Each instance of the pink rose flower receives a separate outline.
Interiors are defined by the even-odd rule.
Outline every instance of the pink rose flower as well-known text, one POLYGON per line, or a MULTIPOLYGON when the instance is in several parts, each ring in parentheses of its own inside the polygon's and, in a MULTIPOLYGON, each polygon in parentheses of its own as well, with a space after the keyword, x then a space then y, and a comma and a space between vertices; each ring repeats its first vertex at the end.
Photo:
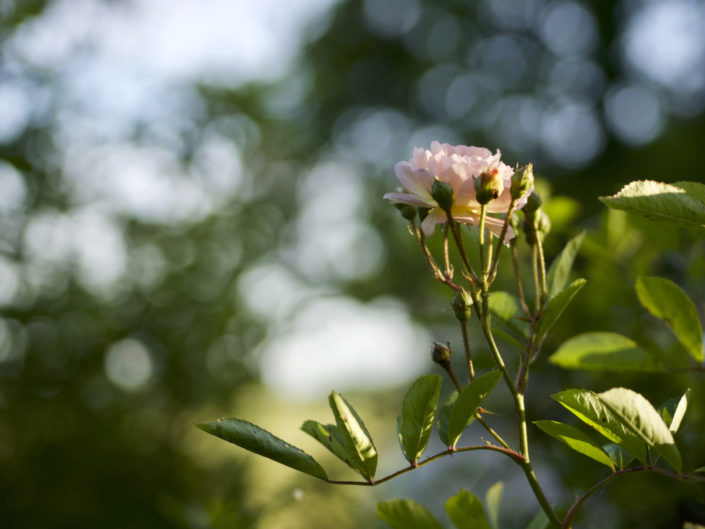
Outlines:
MULTIPOLYGON (((420 226, 427 236, 433 235, 436 225, 447 222, 447 215, 430 194, 435 179, 448 183, 453 188, 453 201, 450 213, 455 221, 476 226, 479 222, 481 205, 476 198, 475 179, 484 173, 492 176, 492 180, 498 180, 495 187, 498 191, 497 198, 489 202, 486 209, 488 213, 507 213, 511 200, 511 181, 514 170, 500 161, 501 154, 499 150, 493 155, 487 148, 460 145, 454 146, 433 141, 430 150, 415 148, 410 162, 401 161, 394 166, 395 174, 402 186, 402 193, 386 193, 383 197, 393 203, 402 203, 431 209, 420 226)), ((498 237, 501 233, 504 219, 488 215, 485 222, 488 229, 498 237)), ((524 206, 533 189, 533 185, 516 203, 515 211, 524 206)), ((505 242, 515 237, 513 231, 509 226, 505 242)))

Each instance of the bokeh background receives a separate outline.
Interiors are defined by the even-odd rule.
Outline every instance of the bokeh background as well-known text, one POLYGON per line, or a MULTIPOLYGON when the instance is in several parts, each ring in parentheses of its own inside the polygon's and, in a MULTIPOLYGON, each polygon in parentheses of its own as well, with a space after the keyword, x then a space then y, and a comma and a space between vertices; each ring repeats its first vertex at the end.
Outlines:
MULTIPOLYGON (((545 0, 258 0, 0 0, 0 526, 10 528, 337 528, 382 527, 374 517, 376 500, 400 496, 416 498, 441 517, 443 501, 464 486, 482 497, 491 483, 506 482, 502 527, 524 527, 538 509, 517 469, 494 454, 451 457, 378 488, 335 489, 196 431, 192 424, 228 415, 249 419, 317 456, 336 478, 352 477, 298 429, 304 419, 328 420, 326 397, 331 388, 345 393, 366 419, 381 452, 380 474, 403 466, 393 425, 405 388, 416 375, 436 371, 429 358, 431 340, 459 342, 444 289, 433 283, 400 217, 380 196, 396 186, 391 167, 434 139, 500 148, 507 163, 534 161, 553 228, 545 247, 551 257, 580 229, 590 230, 575 271, 590 281, 545 348, 548 353, 569 336, 588 330, 612 330, 637 338, 656 350, 679 354, 670 335, 641 310, 633 290, 636 273, 668 276, 687 289, 702 315, 705 299, 705 249, 698 235, 607 212, 597 199, 634 179, 705 181, 705 2, 698 0, 549 1, 545 0)), ((684 520, 705 523, 705 488, 652 475, 629 476, 590 500, 578 527, 680 528, 684 520)), ((547 395, 571 385, 601 390, 620 384, 641 391, 656 405, 692 386, 693 404, 678 440, 688 469, 705 464, 705 393, 702 376, 598 376, 560 371, 539 360, 529 398, 530 417, 570 420, 547 395)), ((533 429, 530 434, 541 480, 553 502, 563 508, 605 473, 533 429)), ((500 393, 487 404, 510 439, 512 414, 500 393)), ((479 365, 491 365, 478 340, 479 365)), ((468 439, 483 435, 472 427, 468 439)))

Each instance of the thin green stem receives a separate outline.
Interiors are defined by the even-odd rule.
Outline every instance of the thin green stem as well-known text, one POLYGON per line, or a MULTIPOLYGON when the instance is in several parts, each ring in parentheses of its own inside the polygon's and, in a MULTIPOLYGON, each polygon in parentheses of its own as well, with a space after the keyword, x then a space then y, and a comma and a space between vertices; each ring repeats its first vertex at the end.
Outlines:
POLYGON ((344 485, 373 486, 379 485, 391 480, 401 475, 414 470, 431 462, 440 458, 457 453, 481 450, 488 450, 498 452, 506 455, 520 465, 522 464, 523 458, 520 454, 513 450, 493 445, 474 445, 470 446, 457 448, 451 448, 429 457, 422 461, 404 468, 375 481, 352 481, 334 480, 323 478, 318 478, 331 484, 344 485))
POLYGON ((535 243, 532 247, 532 273, 533 277, 534 297, 534 314, 538 314, 541 307, 541 295, 539 275, 538 268, 538 248, 535 243))
POLYGON ((537 244, 536 246, 538 255, 539 263, 539 273, 541 293, 541 307, 546 301, 548 296, 547 285, 547 279, 545 259, 543 247, 542 242, 542 235, 537 233, 537 244))
POLYGON ((519 265, 517 247, 514 239, 510 244, 514 273, 516 281, 517 292, 522 309, 523 312, 528 316, 530 316, 530 312, 527 304, 522 285, 520 272, 519 265))
POLYGON ((439 281, 446 285, 453 290, 458 291, 463 288, 456 284, 441 271, 435 260, 429 250, 425 240, 425 236, 422 230, 416 227, 416 225, 412 223, 413 233, 418 241, 425 259, 429 266, 434 277, 439 281))
POLYGON ((474 285, 479 285, 480 281, 477 275, 473 269, 470 263, 464 248, 464 246, 461 235, 458 228, 458 224, 449 217, 448 222, 453 236, 467 274, 469 281, 474 285))
POLYGON ((469 340, 466 324, 466 322, 460 322, 461 331, 463 343, 466 359, 468 371, 469 379, 470 381, 474 380, 475 376, 474 366, 473 365, 469 340))
POLYGON ((502 230, 501 230, 496 249, 490 270, 490 283, 494 280, 498 270, 500 253, 505 243, 505 239, 509 226, 515 205, 516 205, 517 199, 512 199, 503 223, 502 230))
POLYGON ((484 284, 487 278, 486 273, 486 269, 485 262, 486 258, 485 253, 485 238, 486 208, 486 204, 482 204, 481 206, 479 223, 478 227, 479 231, 480 261, 481 279, 484 284))

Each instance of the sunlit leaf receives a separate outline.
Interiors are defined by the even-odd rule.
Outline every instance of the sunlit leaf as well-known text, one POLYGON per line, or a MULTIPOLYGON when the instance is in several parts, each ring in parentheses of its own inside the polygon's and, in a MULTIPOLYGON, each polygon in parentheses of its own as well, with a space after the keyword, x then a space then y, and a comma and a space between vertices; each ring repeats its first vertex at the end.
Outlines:
POLYGON ((575 258, 577 254, 585 236, 585 232, 582 232, 571 239, 560 253, 551 264, 547 276, 547 284, 549 300, 555 297, 564 290, 568 282, 575 258))
POLYGON ((448 397, 443 405, 440 407, 438 415, 437 427, 439 436, 444 445, 450 447, 451 445, 448 435, 448 427, 453 406, 458 398, 458 391, 453 391, 448 397))
POLYGON ((636 371, 659 372, 665 370, 657 359, 643 350, 632 340, 617 333, 605 332, 591 332, 578 335, 564 342, 553 355, 549 356, 549 361, 564 368, 575 369, 614 371, 636 371))
POLYGON ((459 493, 449 498, 445 504, 446 511, 453 525, 458 529, 490 529, 481 500, 477 496, 462 488, 459 493))
POLYGON ((520 305, 515 296, 507 292, 501 291, 495 291, 490 294, 488 301, 490 311, 496 316, 503 320, 507 321, 516 316, 520 309, 520 305))
POLYGON ((562 314, 568 305, 587 281, 584 279, 576 279, 569 287, 553 296, 546 305, 542 316, 539 322, 539 326, 537 336, 540 341, 543 338, 562 314))
POLYGON ((336 425, 325 425, 313 420, 307 420, 302 425, 301 430, 310 435, 326 447, 337 457, 357 472, 365 476, 366 470, 359 459, 354 452, 350 452, 345 442, 345 436, 336 425))
POLYGON ((431 434, 440 396, 441 377, 437 375, 427 375, 419 378, 411 385, 403 401, 402 413, 398 421, 398 437, 403 452, 408 461, 414 465, 425 449, 431 434))
POLYGON ((355 411, 340 394, 334 391, 329 395, 329 403, 335 417, 337 428, 341 432, 346 451, 356 459, 351 465, 359 470, 363 476, 370 480, 374 477, 378 456, 372 439, 363 422, 355 411))
POLYGON ((691 393, 691 389, 689 387, 684 394, 684 395, 679 398, 670 399, 662 405, 659 409, 660 414, 664 421, 668 426, 670 431, 675 434, 679 429, 689 403, 691 393))
POLYGON ((614 465, 608 454, 586 434, 574 427, 556 421, 546 420, 533 421, 535 425, 549 435, 562 442, 572 449, 588 457, 613 469, 614 465))
POLYGON ((448 427, 448 438, 450 446, 454 447, 465 428, 473 421, 476 409, 492 390, 502 376, 500 372, 495 370, 475 379, 461 391, 451 411, 448 427))
POLYGON ((439 521, 422 505, 410 499, 393 499, 377 503, 377 517, 395 529, 443 529, 439 521))
POLYGON ((602 446, 604 451, 608 454, 610 458, 619 469, 622 469, 626 467, 634 460, 634 456, 623 448, 615 443, 607 443, 602 446))
POLYGON ((638 435, 628 426, 600 399, 599 395, 591 391, 583 389, 569 389, 551 396, 584 422, 591 426, 608 439, 622 446, 643 463, 647 464, 647 456, 646 445, 642 438, 638 435))
POLYGON ((321 466, 310 456, 297 447, 293 446, 263 429, 249 422, 239 419, 231 418, 195 425, 200 429, 224 440, 302 472, 321 479, 327 479, 327 475, 321 466))
POLYGON ((650 402, 640 394, 626 388, 615 388, 599 394, 600 399, 623 423, 627 425, 676 470, 680 472, 682 464, 680 455, 671 432, 659 414, 650 402))
POLYGON ((614 196, 608 197, 600 197, 601 201, 610 207, 636 213, 656 221, 689 227, 705 227, 705 185, 693 182, 678 182, 671 184, 646 180, 632 182, 628 184, 614 196))
POLYGON ((701 467, 697 468, 692 472, 697 473, 705 473, 705 466, 703 466, 701 467))
POLYGON ((499 529, 499 519, 501 498, 503 494, 504 486, 503 482, 498 481, 488 489, 485 498, 485 503, 487 510, 487 515, 490 526, 494 529, 499 529))
POLYGON ((667 279, 658 277, 642 277, 637 278, 636 291, 641 303, 650 313, 664 321, 671 329, 677 338, 690 354, 694 358, 699 362, 703 362, 703 331, 695 306, 689 296, 675 283, 667 279))

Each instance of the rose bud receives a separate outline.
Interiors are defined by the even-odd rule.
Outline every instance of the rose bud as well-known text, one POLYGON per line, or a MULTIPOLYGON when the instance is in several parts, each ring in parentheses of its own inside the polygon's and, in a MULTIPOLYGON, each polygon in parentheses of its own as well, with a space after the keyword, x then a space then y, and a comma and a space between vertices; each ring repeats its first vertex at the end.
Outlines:
POLYGON ((433 343, 432 357, 433 361, 438 364, 445 369, 450 366, 450 362, 451 350, 449 346, 438 342, 433 343))
POLYGON ((511 197, 516 200, 520 199, 528 192, 533 189, 534 182, 533 167, 531 163, 530 163, 525 166, 516 170, 513 175, 511 181, 511 197))
POLYGON ((449 183, 436 179, 432 185, 431 194, 432 198, 436 201, 441 209, 447 213, 449 212, 453 204, 453 189, 449 183))
POLYGON ((499 197, 504 189, 504 184, 497 168, 482 173, 477 177, 475 179, 476 199, 479 204, 487 204, 491 201, 499 197))
POLYGON ((456 292, 451 302, 451 308, 453 309, 456 319, 462 323, 467 322, 471 315, 473 301, 469 293, 464 289, 456 292))

